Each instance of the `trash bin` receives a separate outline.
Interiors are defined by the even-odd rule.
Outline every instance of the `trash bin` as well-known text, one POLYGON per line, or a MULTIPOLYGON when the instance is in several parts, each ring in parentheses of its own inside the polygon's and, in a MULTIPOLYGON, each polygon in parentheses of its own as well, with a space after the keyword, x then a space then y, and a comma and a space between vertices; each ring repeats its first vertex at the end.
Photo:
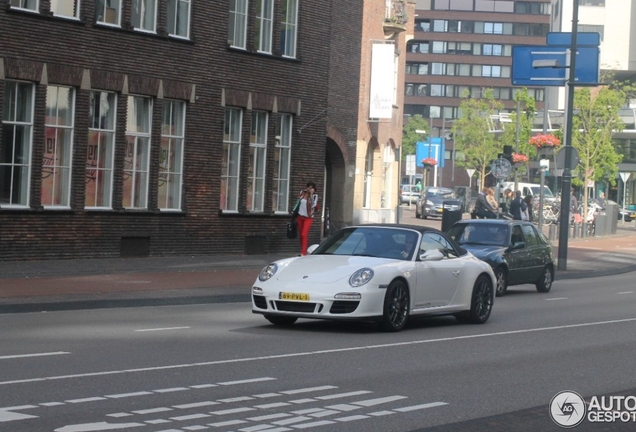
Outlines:
POLYGON ((442 220, 441 225, 441 230, 445 232, 456 222, 462 219, 463 214, 461 208, 456 210, 450 209, 450 206, 455 206, 457 202, 452 202, 444 201, 443 204, 442 220))
POLYGON ((611 231, 611 217, 605 212, 607 211, 603 211, 597 215, 595 222, 595 236, 605 236, 610 235, 611 231))
POLYGON ((609 219, 609 234, 616 234, 617 230, 617 224, 619 216, 619 207, 617 203, 608 200, 606 206, 606 213, 609 219))

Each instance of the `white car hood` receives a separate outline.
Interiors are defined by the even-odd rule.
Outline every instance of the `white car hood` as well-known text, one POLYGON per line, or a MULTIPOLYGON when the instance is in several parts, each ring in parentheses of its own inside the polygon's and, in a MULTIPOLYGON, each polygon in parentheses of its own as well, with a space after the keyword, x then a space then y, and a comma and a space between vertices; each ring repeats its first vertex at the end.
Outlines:
POLYGON ((330 284, 342 279, 347 279, 357 270, 368 267, 375 268, 379 265, 387 265, 394 264, 398 265, 402 262, 396 260, 380 258, 327 255, 309 255, 302 257, 298 257, 279 270, 273 279, 283 283, 287 283, 294 282, 300 284, 304 283, 311 284, 330 284))

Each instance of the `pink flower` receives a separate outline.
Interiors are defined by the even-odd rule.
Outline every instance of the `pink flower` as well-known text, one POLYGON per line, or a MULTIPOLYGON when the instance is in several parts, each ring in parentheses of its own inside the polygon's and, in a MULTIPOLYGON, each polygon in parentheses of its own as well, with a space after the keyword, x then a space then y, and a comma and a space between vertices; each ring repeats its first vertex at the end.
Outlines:
POLYGON ((553 134, 540 134, 535 136, 534 136, 529 139, 529 144, 534 146, 538 148, 549 147, 558 147, 561 145, 561 141, 553 134))
POLYGON ((523 163, 528 162, 529 159, 528 156, 522 154, 512 153, 512 162, 515 163, 523 163))

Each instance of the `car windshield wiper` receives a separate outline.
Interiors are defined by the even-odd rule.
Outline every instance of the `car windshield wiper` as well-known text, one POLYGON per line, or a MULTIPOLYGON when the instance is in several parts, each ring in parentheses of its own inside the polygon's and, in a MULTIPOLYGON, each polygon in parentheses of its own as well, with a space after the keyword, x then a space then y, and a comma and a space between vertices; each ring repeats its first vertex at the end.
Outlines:
POLYGON ((371 257, 377 257, 374 255, 363 253, 355 253, 353 254, 352 255, 352 256, 356 256, 371 257))

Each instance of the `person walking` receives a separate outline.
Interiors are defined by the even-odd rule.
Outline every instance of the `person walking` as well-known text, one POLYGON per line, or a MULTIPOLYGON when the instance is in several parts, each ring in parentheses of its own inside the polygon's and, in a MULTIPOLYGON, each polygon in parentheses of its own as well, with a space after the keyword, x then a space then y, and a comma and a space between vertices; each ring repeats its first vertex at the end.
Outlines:
POLYGON ((302 190, 299 195, 299 203, 297 220, 301 251, 300 254, 303 256, 307 255, 308 237, 309 232, 312 222, 313 214, 318 204, 318 196, 316 193, 316 184, 313 182, 308 182, 305 189, 302 190))
POLYGON ((515 193, 515 198, 511 201, 510 206, 510 211, 509 211, 512 216, 514 220, 523 220, 522 216, 522 212, 524 212, 527 210, 527 206, 525 202, 521 197, 521 193, 518 189, 515 193))
POLYGON ((527 220, 531 222, 535 221, 534 220, 534 214, 533 210, 534 204, 534 199, 533 195, 529 194, 527 194, 524 198, 524 202, 526 203, 527 209, 527 216, 528 216, 527 220))

